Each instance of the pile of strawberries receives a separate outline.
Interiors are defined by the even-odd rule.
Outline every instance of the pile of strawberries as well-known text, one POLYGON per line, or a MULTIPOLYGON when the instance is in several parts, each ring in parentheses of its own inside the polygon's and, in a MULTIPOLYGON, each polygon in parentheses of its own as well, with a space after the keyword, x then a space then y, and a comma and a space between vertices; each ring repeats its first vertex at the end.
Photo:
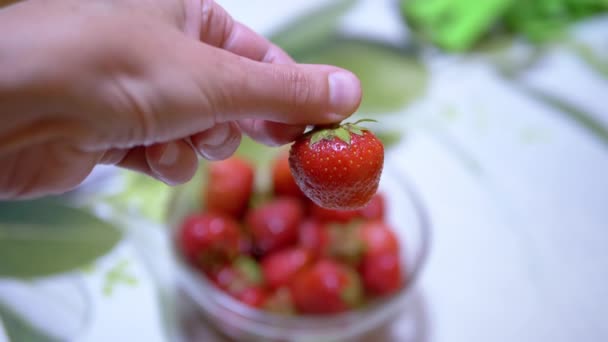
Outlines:
POLYGON ((400 246, 397 237, 385 219, 385 198, 378 192, 365 207, 354 210, 333 210, 322 208, 304 196, 291 174, 287 153, 281 153, 272 163, 272 190, 262 194, 254 185, 255 169, 249 162, 238 157, 210 163, 204 187, 201 194, 203 206, 200 211, 184 218, 176 244, 186 260, 222 290, 247 305, 276 313, 308 315, 337 313, 355 309, 376 298, 388 296, 400 290, 406 279, 400 256, 400 246))

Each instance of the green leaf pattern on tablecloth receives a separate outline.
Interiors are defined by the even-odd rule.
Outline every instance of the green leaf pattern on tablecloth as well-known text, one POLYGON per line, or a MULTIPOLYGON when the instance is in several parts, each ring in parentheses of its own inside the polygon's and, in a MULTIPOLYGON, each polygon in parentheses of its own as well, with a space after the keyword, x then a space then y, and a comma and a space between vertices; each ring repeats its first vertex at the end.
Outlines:
POLYGON ((121 240, 121 233, 115 227, 85 211, 76 209, 56 201, 46 200, 10 202, 0 202, 0 277, 34 278, 72 271, 87 264, 110 251, 121 240))
POLYGON ((116 264, 105 273, 103 289, 104 296, 111 296, 117 286, 124 285, 133 286, 137 285, 137 279, 128 271, 129 261, 125 259, 119 260, 116 264))
MULTIPOLYGON (((43 331, 41 331, 33 326, 25 320, 4 306, 0 305, 0 318, 2 321, 3 326, 9 340, 8 342, 59 342, 59 340, 52 337, 43 331)), ((0 340, 2 336, 0 335, 0 340)))

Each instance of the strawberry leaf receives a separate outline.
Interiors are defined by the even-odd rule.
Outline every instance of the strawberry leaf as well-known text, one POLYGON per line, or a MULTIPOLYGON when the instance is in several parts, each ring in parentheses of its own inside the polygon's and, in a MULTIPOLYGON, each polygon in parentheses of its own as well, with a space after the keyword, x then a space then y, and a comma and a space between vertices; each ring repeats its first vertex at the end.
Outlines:
POLYGON ((344 127, 350 132, 354 134, 361 135, 363 135, 363 132, 368 129, 358 126, 360 123, 365 122, 370 122, 377 123, 377 120, 371 119, 360 119, 353 123, 350 123, 344 124, 344 127))
POLYGON ((351 125, 347 127, 349 128, 348 129, 351 133, 359 135, 363 135, 363 130, 357 126, 351 125))
POLYGON ((351 140, 350 132, 344 128, 342 127, 335 129, 333 133, 334 133, 337 138, 345 142, 345 143, 350 144, 351 140))
POLYGON ((247 257, 238 257, 234 262, 234 267, 245 279, 250 285, 261 285, 264 281, 263 277, 262 272, 257 262, 251 258, 247 257))
POLYGON ((355 272, 349 269, 348 278, 348 282, 347 286, 343 289, 340 294, 341 298, 348 306, 352 307, 356 307, 361 303, 362 299, 362 294, 363 292, 361 283, 359 278, 355 272))
POLYGON ((329 230, 330 240, 332 243, 329 248, 328 252, 330 256, 339 260, 347 264, 353 265, 359 263, 363 255, 365 246, 358 236, 358 231, 360 224, 356 221, 346 224, 334 224, 330 225, 329 230))
POLYGON ((378 121, 374 119, 364 118, 365 119, 360 119, 355 122, 349 125, 355 126, 360 124, 361 123, 365 122, 378 123, 378 121))
POLYGON ((316 132, 312 134, 310 141, 310 145, 313 145, 319 142, 325 138, 325 136, 324 132, 320 131, 321 132, 316 132))

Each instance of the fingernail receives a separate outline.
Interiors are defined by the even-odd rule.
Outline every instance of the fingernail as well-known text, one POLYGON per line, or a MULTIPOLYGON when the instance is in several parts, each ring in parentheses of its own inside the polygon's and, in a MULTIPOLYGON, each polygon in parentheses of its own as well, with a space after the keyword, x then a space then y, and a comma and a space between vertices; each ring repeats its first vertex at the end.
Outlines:
POLYGON ((165 167, 174 165, 177 161, 179 156, 179 148, 176 143, 171 142, 173 143, 167 143, 160 157, 159 161, 159 165, 161 166, 165 166, 165 167))
POLYGON ((360 83, 356 76, 350 72, 341 71, 330 74, 328 78, 330 95, 330 103, 333 108, 335 113, 333 114, 342 118, 351 112, 355 110, 360 100, 361 89, 360 88, 360 83))

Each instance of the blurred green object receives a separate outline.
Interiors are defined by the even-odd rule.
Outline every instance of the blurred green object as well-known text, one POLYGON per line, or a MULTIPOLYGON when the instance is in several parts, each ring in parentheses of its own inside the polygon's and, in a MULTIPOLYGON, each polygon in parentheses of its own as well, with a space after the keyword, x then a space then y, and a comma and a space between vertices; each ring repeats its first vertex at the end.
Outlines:
POLYGON ((597 74, 608 79, 608 55, 605 53, 603 54, 595 50, 590 46, 583 43, 572 40, 566 43, 568 47, 586 63, 589 68, 590 68, 597 74))
POLYGON ((545 91, 528 86, 521 82, 516 81, 512 83, 517 86, 527 94, 535 99, 556 110, 557 113, 561 113, 567 118, 578 124, 580 128, 584 129, 599 140, 605 148, 608 148, 608 129, 604 124, 604 123, 582 109, 555 95, 553 95, 545 91))
POLYGON ((534 42, 542 42, 551 39, 564 32, 569 26, 577 21, 608 10, 608 0, 541 0, 529 1, 519 0, 507 12, 504 19, 505 26, 510 31, 524 36, 528 39, 534 42))
POLYGON ((0 304, 0 318, 10 342, 59 342, 59 339, 54 338, 41 331, 15 313, 0 304))
POLYGON ((171 187, 148 176, 127 170, 123 170, 121 174, 124 188, 120 192, 101 198, 103 202, 110 205, 121 214, 135 214, 140 215, 154 222, 161 223, 165 218, 165 211, 170 194, 171 187))
POLYGON ((136 285, 138 281, 127 269, 129 265, 129 260, 123 259, 106 272, 104 282, 103 288, 103 292, 105 296, 111 296, 116 286, 122 284, 132 286, 136 285))
POLYGON ((428 71, 421 61, 405 50, 380 42, 342 37, 331 41, 296 57, 298 61, 306 63, 314 63, 335 65, 351 71, 359 77, 363 91, 363 99, 359 110, 368 116, 373 114, 399 111, 412 101, 421 97, 426 90, 428 78, 428 71))
POLYGON ((484 37, 494 32, 508 33, 523 37, 535 43, 541 43, 554 38, 562 33, 574 23, 594 15, 608 11, 608 0, 400 0, 402 14, 414 31, 425 39, 448 51, 465 51, 469 50, 484 37))
POLYGON ((393 130, 388 130, 374 131, 374 134, 379 138, 386 149, 390 148, 397 144, 401 142, 401 140, 405 137, 405 133, 401 130, 395 129, 391 129, 393 130))
POLYGON ((356 4, 358 0, 337 0, 297 18, 281 29, 269 36, 270 40, 291 55, 296 55, 302 51, 319 42, 327 39, 336 33, 339 18, 343 16, 346 12, 356 4))
POLYGON ((422 95, 426 89, 428 75, 425 67, 412 51, 381 42, 363 38, 348 38, 339 32, 339 19, 358 2, 354 0, 340 0, 331 2, 324 6, 297 18, 290 24, 269 36, 270 40, 285 50, 298 62, 306 63, 335 65, 352 71, 360 78, 363 90, 363 99, 359 110, 367 115, 400 111, 408 104, 422 95))
POLYGON ((122 238, 121 232, 112 225, 101 220, 85 210, 73 208, 57 201, 45 200, 10 202, 0 202, 0 277, 12 277, 27 278, 42 277, 75 270, 94 261, 98 258, 108 253, 122 238))
POLYGON ((496 22, 516 0, 400 0, 401 10, 409 25, 413 27, 422 37, 447 50, 454 51, 464 51, 470 48, 494 26, 496 22))

